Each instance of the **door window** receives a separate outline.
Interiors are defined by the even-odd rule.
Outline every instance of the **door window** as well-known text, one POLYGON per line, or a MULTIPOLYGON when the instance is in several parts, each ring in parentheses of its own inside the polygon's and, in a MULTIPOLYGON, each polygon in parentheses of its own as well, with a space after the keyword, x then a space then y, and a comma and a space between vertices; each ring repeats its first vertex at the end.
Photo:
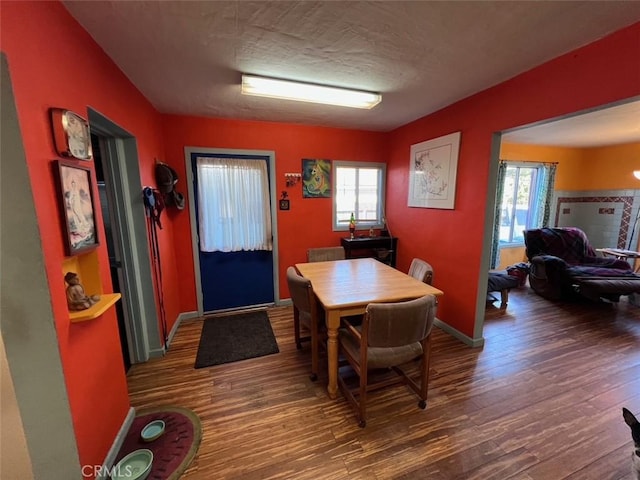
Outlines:
POLYGON ((229 252, 263 250, 272 251, 271 213, 270 208, 268 174, 266 162, 242 159, 198 157, 197 162, 199 240, 201 252, 229 252))

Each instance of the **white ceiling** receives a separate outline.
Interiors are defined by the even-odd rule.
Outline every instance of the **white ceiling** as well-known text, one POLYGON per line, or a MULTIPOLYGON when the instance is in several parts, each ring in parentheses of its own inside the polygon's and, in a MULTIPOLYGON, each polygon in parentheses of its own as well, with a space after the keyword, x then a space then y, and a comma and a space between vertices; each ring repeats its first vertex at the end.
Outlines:
MULTIPOLYGON (((640 1, 600 1, 258 1, 64 1, 65 6, 128 77, 161 113, 271 121, 382 131, 388 131, 440 109, 640 20, 640 1), (381 92, 382 103, 369 111, 240 95, 241 72, 381 92)), ((599 121, 618 116, 601 114, 599 121)), ((557 127, 546 134, 559 135, 557 127)), ((626 120, 634 113, 623 113, 626 120)))
POLYGON ((539 123, 535 125, 516 129, 503 134, 502 140, 510 143, 523 144, 531 144, 568 147, 582 147, 582 148, 640 142, 640 100, 575 115, 566 118, 539 123))

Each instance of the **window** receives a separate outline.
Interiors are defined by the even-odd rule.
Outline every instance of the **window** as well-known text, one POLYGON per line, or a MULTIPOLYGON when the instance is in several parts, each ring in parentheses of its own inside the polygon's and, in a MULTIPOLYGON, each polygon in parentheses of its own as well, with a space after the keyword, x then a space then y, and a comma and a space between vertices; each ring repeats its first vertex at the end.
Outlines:
POLYGON ((551 204, 554 191, 555 175, 557 164, 553 163, 512 162, 500 161, 498 171, 494 220, 494 229, 491 248, 491 268, 497 268, 500 263, 500 249, 504 246, 520 245, 524 244, 523 230, 548 226, 551 210, 551 204))
POLYGON ((386 165, 381 163, 353 162, 333 161, 334 190, 333 215, 333 227, 335 231, 347 230, 351 214, 354 214, 358 229, 381 228, 384 222, 384 192, 386 169, 386 165))
POLYGON ((264 250, 272 250, 272 241, 268 175, 266 161, 258 159, 246 159, 197 157, 197 166, 198 217, 200 250, 204 252, 220 251, 225 252, 264 250))
POLYGON ((508 164, 505 172, 504 185, 500 209, 500 219, 499 240, 501 244, 510 243, 523 244, 524 240, 523 230, 533 228, 537 225, 537 213, 540 209, 538 203, 543 200, 537 194, 540 175, 540 168, 536 167, 508 164))

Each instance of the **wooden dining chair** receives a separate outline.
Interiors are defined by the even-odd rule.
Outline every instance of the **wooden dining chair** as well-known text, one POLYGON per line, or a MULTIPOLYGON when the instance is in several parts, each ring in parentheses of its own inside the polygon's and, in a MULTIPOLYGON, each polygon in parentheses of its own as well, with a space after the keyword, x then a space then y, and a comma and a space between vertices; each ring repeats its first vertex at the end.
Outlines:
POLYGON ((367 306, 362 325, 358 327, 343 319, 344 328, 339 331, 339 346, 340 352, 358 376, 359 380, 357 387, 349 387, 343 374, 339 371, 338 384, 341 391, 355 411, 360 427, 366 427, 366 412, 368 392, 394 384, 403 383, 410 387, 420 398, 418 405, 422 409, 426 408, 429 372, 431 333, 434 320, 435 296, 427 295, 414 300, 394 303, 372 303, 367 306), (419 383, 406 373, 404 365, 420 358, 419 383), (388 374, 382 381, 373 382, 372 373, 381 369, 395 373, 390 379, 388 374))
POLYGON ((311 341, 311 373, 310 377, 313 381, 317 380, 318 367, 319 361, 319 349, 323 344, 326 330, 322 311, 317 303, 313 288, 310 280, 298 274, 294 267, 288 267, 287 272, 287 282, 293 305, 294 315, 294 336, 297 349, 302 349, 302 342, 311 341), (301 336, 301 327, 308 331, 308 336, 301 336))
POLYGON ((372 303, 367 306, 361 327, 356 327, 343 320, 344 327, 339 331, 339 344, 340 352, 358 376, 359 382, 357 387, 351 389, 342 374, 338 372, 338 384, 340 390, 354 410, 360 427, 365 427, 367 423, 367 395, 370 391, 403 382, 421 398, 417 405, 421 408, 426 408, 429 382, 429 364, 431 353, 431 332, 433 325, 436 298, 432 294, 426 296, 405 302, 387 303, 372 303), (406 373, 404 366, 416 359, 420 359, 419 382, 406 373), (373 382, 372 374, 375 369, 377 376, 379 369, 395 373, 391 378, 387 375, 380 381, 373 382))
MULTIPOLYGON (((433 267, 427 262, 419 258, 414 258, 411 263, 408 271, 408 275, 413 277, 429 285, 433 285, 434 272, 433 267)), ((438 299, 436 297, 436 308, 438 304, 438 299)), ((435 310, 434 313, 435 316, 435 310)))
POLYGON ((345 249, 341 246, 337 246, 335 247, 328 247, 310 248, 307 252, 307 256, 308 262, 332 261, 335 260, 345 260, 345 249))
POLYGON ((432 285, 434 272, 432 266, 424 260, 418 258, 414 258, 411 263, 408 271, 408 275, 413 277, 427 284, 432 285))

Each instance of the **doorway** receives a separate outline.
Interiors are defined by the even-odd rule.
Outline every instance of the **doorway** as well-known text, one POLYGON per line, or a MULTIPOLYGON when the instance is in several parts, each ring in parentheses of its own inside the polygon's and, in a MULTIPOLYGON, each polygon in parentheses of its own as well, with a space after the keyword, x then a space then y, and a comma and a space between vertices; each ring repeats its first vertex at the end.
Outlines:
MULTIPOLYGON (((122 293, 121 285, 122 265, 120 258, 119 250, 120 246, 116 244, 117 238, 114 234, 113 218, 113 205, 114 203, 112 186, 106 183, 100 146, 101 140, 99 136, 92 132, 91 139, 95 172, 103 219, 105 234, 105 241, 107 245, 112 286, 113 293, 122 293)), ((127 322, 125 317, 126 313, 123 307, 123 300, 115 303, 115 309, 117 317, 118 328, 125 372, 127 372, 131 366, 131 357, 129 343, 129 338, 126 329, 127 322)), ((106 141, 103 137, 102 142, 106 141)))
POLYGON ((103 177, 105 202, 101 197, 101 206, 108 215, 109 231, 105 228, 114 291, 119 291, 122 296, 118 318, 122 320, 121 342, 124 360, 127 351, 128 360, 131 364, 146 362, 149 358, 164 356, 165 346, 158 327, 158 318, 152 274, 144 205, 143 201, 136 139, 128 132, 96 111, 89 109, 88 116, 91 132, 97 137, 100 165, 96 165, 96 173, 103 177))
POLYGON ((198 310, 199 315, 211 312, 217 312, 269 306, 278 301, 278 291, 276 209, 274 163, 275 157, 274 152, 264 151, 190 148, 186 147, 185 156, 193 242, 193 252, 198 310), (268 192, 270 217, 270 228, 272 239, 272 250, 258 248, 241 251, 204 251, 200 248, 199 227, 198 182, 197 158, 211 158, 245 160, 249 162, 266 162, 268 181, 268 192))
MULTIPOLYGON (((493 134, 485 214, 485 228, 483 252, 479 283, 479 293, 476 306, 476 319, 474 337, 481 337, 484 321, 484 300, 486 296, 486 272, 490 268, 490 262, 495 215, 497 179, 503 141, 510 144, 544 147, 587 148, 618 145, 640 141, 639 131, 631 128, 640 113, 640 96, 586 110, 513 128, 493 134)), ((640 209, 634 202, 630 218, 640 209)), ((552 211, 558 212, 558 204, 557 200, 552 203, 552 211)), ((624 238, 628 243, 628 238, 621 233, 617 236, 619 243, 624 238)), ((598 230, 617 232, 618 228, 601 228, 598 230)), ((594 232, 591 237, 597 239, 600 232, 594 232)), ((594 240, 600 244, 606 244, 602 240, 594 240)), ((540 152, 548 152, 548 148, 540 152)), ((606 202, 611 203, 608 196, 606 202)))

